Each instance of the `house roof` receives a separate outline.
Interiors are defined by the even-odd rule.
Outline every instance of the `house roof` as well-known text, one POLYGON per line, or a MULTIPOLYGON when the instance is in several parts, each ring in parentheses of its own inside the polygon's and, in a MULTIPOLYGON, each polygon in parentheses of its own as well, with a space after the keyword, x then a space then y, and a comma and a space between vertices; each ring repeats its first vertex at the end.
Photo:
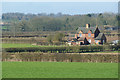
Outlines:
MULTIPOLYGON (((92 27, 88 28, 84 27, 79 27, 77 31, 78 34, 80 30, 81 31, 84 33, 88 33, 88 32, 90 29, 92 33, 94 33, 97 27, 92 27)), ((100 31, 101 32, 105 29, 102 27, 98 27, 98 28, 100 31)))
POLYGON ((75 42, 80 41, 84 41, 85 37, 77 37, 79 38, 74 38, 68 41, 69 42, 75 42))
POLYGON ((73 38, 73 41, 76 41, 74 42, 79 41, 75 38, 73 38))
POLYGON ((85 37, 80 37, 76 40, 80 41, 84 41, 85 37))
POLYGON ((101 39, 104 34, 103 33, 99 33, 99 35, 94 39, 97 40, 101 40, 101 39))
POLYGON ((89 30, 91 30, 93 34, 96 28, 94 27, 87 28, 85 27, 79 27, 77 31, 78 34, 80 30, 81 31, 84 33, 88 33, 89 30))

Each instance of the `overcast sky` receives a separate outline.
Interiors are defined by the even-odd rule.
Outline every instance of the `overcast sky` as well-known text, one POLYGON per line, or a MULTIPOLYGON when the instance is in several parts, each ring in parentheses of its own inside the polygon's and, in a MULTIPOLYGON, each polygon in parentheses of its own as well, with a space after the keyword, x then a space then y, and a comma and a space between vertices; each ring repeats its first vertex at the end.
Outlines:
POLYGON ((110 12, 117 13, 118 11, 118 2, 2 2, 2 11, 3 13, 12 12, 28 13, 36 13, 34 14, 41 13, 47 13, 47 14, 51 13, 55 13, 55 14, 59 12, 66 14, 73 14, 71 15, 78 14, 82 14, 95 13, 99 13, 110 12))

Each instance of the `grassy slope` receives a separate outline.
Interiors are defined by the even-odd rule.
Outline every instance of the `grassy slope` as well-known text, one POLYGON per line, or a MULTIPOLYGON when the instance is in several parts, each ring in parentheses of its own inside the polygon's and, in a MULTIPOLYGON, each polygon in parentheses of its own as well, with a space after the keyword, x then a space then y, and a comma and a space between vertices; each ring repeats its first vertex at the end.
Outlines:
POLYGON ((117 78, 118 76, 118 64, 116 63, 84 63, 74 62, 70 63, 60 62, 3 62, 2 66, 3 70, 3 78, 117 78))

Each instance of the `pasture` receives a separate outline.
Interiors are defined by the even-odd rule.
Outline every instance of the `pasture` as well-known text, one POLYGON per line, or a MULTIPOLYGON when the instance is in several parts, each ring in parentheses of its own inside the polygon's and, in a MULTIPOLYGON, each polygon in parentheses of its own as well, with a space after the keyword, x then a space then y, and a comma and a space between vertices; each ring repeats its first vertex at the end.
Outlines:
POLYGON ((2 48, 15 48, 28 47, 38 47, 40 46, 30 44, 26 44, 14 43, 2 43, 2 48))
MULTIPOLYGON (((19 48, 32 47, 60 47, 60 46, 54 45, 34 45, 26 43, 2 43, 2 48, 19 48)), ((66 46, 64 45, 60 45, 62 46, 66 46)))
POLYGON ((3 71, 2 77, 5 78, 117 78, 118 76, 118 64, 116 63, 88 63, 72 62, 73 63, 69 62, 2 62, 2 73, 3 71))

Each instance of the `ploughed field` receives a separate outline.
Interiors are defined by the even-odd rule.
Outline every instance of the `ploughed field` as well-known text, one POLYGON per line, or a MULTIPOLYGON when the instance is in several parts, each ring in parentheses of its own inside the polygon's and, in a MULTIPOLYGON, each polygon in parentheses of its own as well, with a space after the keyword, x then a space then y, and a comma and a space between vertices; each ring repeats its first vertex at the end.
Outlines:
POLYGON ((72 62, 2 62, 2 77, 5 78, 117 78, 118 76, 118 64, 116 63, 88 63, 72 62))

